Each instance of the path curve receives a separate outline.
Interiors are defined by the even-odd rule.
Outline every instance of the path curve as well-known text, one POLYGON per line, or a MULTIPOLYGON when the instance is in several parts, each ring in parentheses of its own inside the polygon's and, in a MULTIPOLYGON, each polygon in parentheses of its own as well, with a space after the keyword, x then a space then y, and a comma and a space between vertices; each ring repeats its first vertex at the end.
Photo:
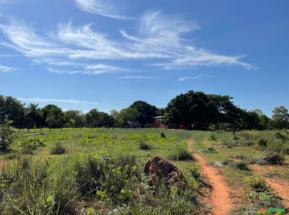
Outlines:
MULTIPOLYGON (((206 161, 200 154, 194 153, 193 152, 193 156, 200 165, 202 170, 201 170, 203 175, 207 178, 212 186, 212 190, 210 194, 210 196, 208 200, 212 208, 212 210, 211 215, 228 215, 231 209, 232 209, 233 201, 230 195, 230 189, 226 182, 225 181, 221 173, 218 169, 214 167, 209 165, 206 161)), ((192 147, 193 141, 192 139, 188 140, 188 145, 191 151, 192 147)))
POLYGON ((265 181, 268 186, 272 189, 275 194, 282 198, 282 201, 285 207, 289 208, 289 183, 280 179, 272 178, 270 178, 263 176, 264 172, 263 174, 262 166, 256 165, 252 165, 251 167, 253 171, 254 171, 261 175, 261 176, 265 181))

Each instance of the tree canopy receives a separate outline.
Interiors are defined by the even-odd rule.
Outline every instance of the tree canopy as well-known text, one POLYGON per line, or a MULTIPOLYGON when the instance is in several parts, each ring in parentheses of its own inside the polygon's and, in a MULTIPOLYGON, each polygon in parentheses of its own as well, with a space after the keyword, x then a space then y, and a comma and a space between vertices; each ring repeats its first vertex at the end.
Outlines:
POLYGON ((232 130, 245 129, 254 129, 289 128, 289 117, 288 110, 285 106, 276 107, 273 111, 272 119, 268 117, 259 110, 248 111, 236 106, 233 102, 233 98, 229 96, 223 95, 207 94, 200 92, 188 91, 187 93, 181 94, 172 99, 165 108, 159 108, 144 101, 136 101, 126 108, 119 111, 113 110, 110 114, 93 109, 86 113, 80 111, 74 110, 63 111, 60 107, 50 104, 42 108, 35 104, 30 104, 26 105, 22 103, 15 98, 11 97, 0 96, 0 124, 4 124, 5 121, 10 121, 12 126, 18 128, 39 128, 46 127, 51 128, 74 127, 78 128, 85 127, 153 127, 156 116, 162 116, 166 125, 171 128, 201 129, 205 130, 228 129, 232 130))

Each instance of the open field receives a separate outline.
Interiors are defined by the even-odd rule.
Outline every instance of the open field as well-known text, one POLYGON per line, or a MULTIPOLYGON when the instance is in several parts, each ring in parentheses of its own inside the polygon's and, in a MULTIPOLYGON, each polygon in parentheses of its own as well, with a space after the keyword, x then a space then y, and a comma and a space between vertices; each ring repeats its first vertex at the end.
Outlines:
POLYGON ((1 202, 0 207, 4 214, 40 214, 40 210, 46 214, 185 214, 208 214, 210 209, 215 214, 255 214, 261 208, 271 207, 284 209, 288 207, 289 163, 289 134, 285 131, 245 131, 233 133, 229 132, 211 132, 176 130, 148 129, 84 129, 53 129, 17 130, 15 141, 11 147, 11 151, 0 155, 1 167, 1 202), (185 189, 160 183, 148 186, 149 179, 143 172, 146 162, 157 155, 168 160, 172 163, 183 173, 187 183, 185 189), (214 195, 228 195, 229 202, 224 210, 220 206, 214 195), (264 164, 264 158, 269 154, 273 155, 278 154, 283 156, 277 159, 277 164, 272 163, 264 164), (103 171, 103 178, 92 177, 95 170, 103 171), (219 190, 225 187, 225 193, 218 194, 219 190), (219 178, 215 181, 214 174, 219 178), (194 155, 190 160, 190 153, 194 155))

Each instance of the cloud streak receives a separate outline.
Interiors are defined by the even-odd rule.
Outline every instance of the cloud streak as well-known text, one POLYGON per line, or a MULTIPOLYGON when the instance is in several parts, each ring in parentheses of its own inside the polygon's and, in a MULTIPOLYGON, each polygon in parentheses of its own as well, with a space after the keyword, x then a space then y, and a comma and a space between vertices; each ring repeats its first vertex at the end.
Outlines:
POLYGON ((48 103, 65 104, 70 104, 81 105, 79 104, 86 105, 98 105, 98 102, 92 101, 79 100, 71 99, 65 99, 47 98, 25 98, 19 97, 17 99, 23 102, 34 103, 43 103, 48 104, 48 103))
POLYGON ((199 75, 193 76, 181 77, 177 80, 180 82, 183 82, 189 80, 196 80, 201 78, 204 76, 201 74, 197 74, 199 75))
MULTIPOLYGON (((117 5, 115 0, 75 0, 75 3, 78 8, 84 11, 94 14, 111 18, 118 19, 132 19, 129 17, 121 15, 121 13, 119 9, 119 5, 117 5)), ((119 3, 121 2, 117 1, 118 4, 121 4, 119 3)))
POLYGON ((165 16, 161 11, 148 11, 138 20, 137 27, 132 33, 125 30, 120 30, 121 39, 117 40, 113 40, 107 35, 101 32, 95 31, 92 25, 74 26, 71 23, 59 25, 58 30, 53 32, 45 33, 38 32, 32 27, 24 23, 12 20, 5 24, 0 24, 0 31, 7 37, 7 42, 2 42, 1 45, 11 48, 21 53, 25 56, 32 59, 34 63, 38 63, 47 64, 51 71, 62 71, 58 73, 76 74, 80 73, 92 75, 115 72, 123 72, 132 71, 132 69, 127 67, 119 67, 119 62, 124 63, 134 61, 138 63, 140 69, 173 70, 184 69, 203 66, 239 66, 249 70, 255 67, 243 61, 244 56, 229 56, 214 53, 202 47, 196 47, 191 41, 186 39, 186 35, 199 29, 199 26, 195 23, 190 21, 186 21, 178 17, 165 16))
POLYGON ((15 72, 16 70, 16 68, 8 66, 0 65, 0 73, 6 73, 15 72))
POLYGON ((124 80, 129 80, 133 79, 144 80, 154 80, 157 78, 150 76, 144 76, 136 75, 132 75, 130 76, 126 76, 120 77, 117 79, 124 80))

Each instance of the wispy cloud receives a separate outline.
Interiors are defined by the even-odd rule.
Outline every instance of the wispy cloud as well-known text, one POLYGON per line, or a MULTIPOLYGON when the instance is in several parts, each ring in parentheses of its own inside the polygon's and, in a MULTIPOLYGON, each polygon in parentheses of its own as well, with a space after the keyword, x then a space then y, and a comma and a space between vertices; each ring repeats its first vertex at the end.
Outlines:
POLYGON ((65 99, 47 98, 22 98, 21 97, 17 98, 17 99, 24 102, 33 103, 46 104, 50 103, 61 104, 70 104, 81 105, 79 104, 86 105, 98 105, 98 102, 92 101, 79 100, 71 99, 65 99))
POLYGON ((82 10, 90 13, 107 17, 117 19, 130 19, 132 18, 122 15, 121 16, 120 5, 125 2, 123 2, 112 0, 75 0, 75 2, 76 6, 82 10))
POLYGON ((13 67, 8 66, 0 65, 0 73, 4 73, 15 72, 17 69, 13 67))
POLYGON ((202 74, 197 74, 199 75, 193 76, 181 77, 177 80, 180 82, 183 82, 189 80, 196 80, 201 78, 204 77, 202 74))
MULTIPOLYGON (((119 31, 123 39, 113 40, 103 33, 95 31, 92 25, 75 26, 70 23, 59 25, 57 32, 43 33, 36 31, 33 27, 17 21, 11 20, 5 24, 0 24, 0 30, 6 36, 7 41, 0 44, 13 49, 32 59, 34 63, 39 63, 46 64, 51 71, 58 71, 58 73, 63 73, 74 74, 78 73, 89 74, 99 74, 117 72, 131 71, 131 68, 120 68, 118 62, 137 61, 140 68, 145 68, 149 67, 158 70, 171 70, 184 69, 199 66, 238 66, 248 69, 254 69, 252 65, 243 61, 244 55, 231 56, 216 54, 202 47, 196 47, 191 40, 187 40, 187 34, 197 30, 199 27, 196 23, 184 20, 178 17, 165 16, 161 11, 149 11, 142 16, 138 21, 138 28, 133 33, 123 30, 119 31)), ((96 3, 92 0, 89 4, 96 3)))
POLYGON ((153 80, 157 78, 150 76, 145 76, 133 75, 131 76, 126 76, 120 77, 117 79, 124 80, 134 79, 145 80, 153 80))

